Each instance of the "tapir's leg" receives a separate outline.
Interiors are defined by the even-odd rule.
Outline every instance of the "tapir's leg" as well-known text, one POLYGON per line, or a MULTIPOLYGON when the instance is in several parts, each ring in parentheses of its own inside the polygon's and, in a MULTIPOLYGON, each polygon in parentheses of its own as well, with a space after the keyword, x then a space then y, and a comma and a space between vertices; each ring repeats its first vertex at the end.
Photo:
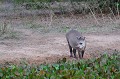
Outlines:
POLYGON ((68 44, 70 52, 70 57, 73 57, 72 52, 72 48, 69 43, 68 41, 68 44))
POLYGON ((74 58, 78 58, 76 56, 76 49, 73 49, 74 57, 74 58))
POLYGON ((82 52, 80 51, 78 51, 79 58, 81 59, 82 57, 82 52))
POLYGON ((72 52, 72 48, 69 44, 70 53, 70 57, 73 57, 72 52))
POLYGON ((82 50, 81 54, 82 52, 82 57, 83 59, 84 51, 84 50, 82 50))

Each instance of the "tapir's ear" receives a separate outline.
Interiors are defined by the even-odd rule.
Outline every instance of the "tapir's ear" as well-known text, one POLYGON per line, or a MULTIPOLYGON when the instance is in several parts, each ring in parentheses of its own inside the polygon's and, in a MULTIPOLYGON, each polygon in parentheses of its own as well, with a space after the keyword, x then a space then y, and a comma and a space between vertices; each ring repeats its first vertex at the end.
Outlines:
POLYGON ((85 37, 82 38, 85 40, 85 37))
POLYGON ((80 40, 81 38, 82 37, 78 37, 77 35, 77 39, 80 40))

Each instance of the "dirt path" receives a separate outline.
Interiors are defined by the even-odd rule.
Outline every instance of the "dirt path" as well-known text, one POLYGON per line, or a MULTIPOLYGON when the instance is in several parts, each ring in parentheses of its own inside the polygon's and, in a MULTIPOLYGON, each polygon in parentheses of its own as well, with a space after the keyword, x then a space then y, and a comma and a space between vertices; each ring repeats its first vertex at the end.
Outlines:
MULTIPOLYGON (((69 56, 69 50, 67 46, 67 41, 66 43, 65 35, 63 34, 55 34, 51 33, 47 34, 42 34, 34 33, 28 30, 22 30, 23 34, 24 32, 24 37, 19 39, 10 39, 0 40, 0 63, 9 62, 11 62, 16 63, 22 59, 26 59, 29 63, 36 63, 53 62, 59 60, 61 58, 65 57, 69 59, 72 59, 69 56)), ((85 35, 87 42, 87 46, 86 51, 84 57, 86 59, 92 57, 92 55, 94 55, 98 56, 98 55, 101 51, 105 51, 105 50, 109 51, 118 50, 120 51, 120 35, 116 34, 117 35, 110 35, 112 34, 106 35, 98 35, 88 34, 90 35, 85 35)))

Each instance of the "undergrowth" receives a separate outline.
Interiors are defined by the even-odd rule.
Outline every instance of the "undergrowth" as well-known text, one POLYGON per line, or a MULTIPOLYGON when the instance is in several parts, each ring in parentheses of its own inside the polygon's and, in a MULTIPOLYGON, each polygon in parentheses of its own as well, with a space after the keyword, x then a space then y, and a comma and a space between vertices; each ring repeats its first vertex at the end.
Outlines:
POLYGON ((77 62, 73 61, 72 62, 66 61, 66 58, 64 58, 61 60, 55 63, 51 64, 32 65, 31 65, 24 63, 19 64, 21 65, 17 65, 11 64, 2 66, 4 65, 1 65, 0 68, 0 79, 119 79, 120 77, 120 54, 113 54, 112 56, 105 54, 103 55, 101 55, 101 57, 95 59, 81 60, 77 62))

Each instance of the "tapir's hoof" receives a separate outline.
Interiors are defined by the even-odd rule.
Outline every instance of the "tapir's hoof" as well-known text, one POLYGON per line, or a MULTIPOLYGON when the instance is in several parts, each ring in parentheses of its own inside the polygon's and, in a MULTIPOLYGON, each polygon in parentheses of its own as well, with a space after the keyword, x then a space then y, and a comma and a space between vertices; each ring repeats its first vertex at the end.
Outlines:
POLYGON ((79 57, 79 59, 83 59, 83 57, 79 57))
POLYGON ((73 58, 77 59, 79 58, 75 57, 73 58))
POLYGON ((73 57, 73 55, 70 55, 70 57, 73 57))

